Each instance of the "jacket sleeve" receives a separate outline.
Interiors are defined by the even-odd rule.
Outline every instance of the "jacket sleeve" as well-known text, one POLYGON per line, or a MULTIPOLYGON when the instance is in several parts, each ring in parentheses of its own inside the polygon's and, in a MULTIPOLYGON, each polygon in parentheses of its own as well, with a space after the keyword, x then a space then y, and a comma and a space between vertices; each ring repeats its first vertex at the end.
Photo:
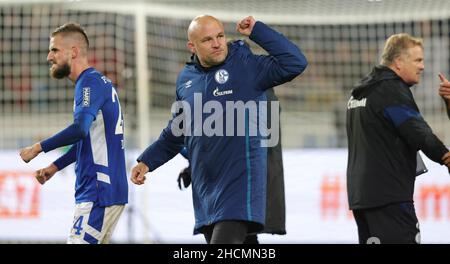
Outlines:
POLYGON ((189 158, 186 146, 185 146, 181 149, 180 153, 185 159, 189 160, 189 158))
POLYGON ((432 131, 432 130, 423 118, 418 109, 411 95, 402 92, 395 88, 390 88, 391 92, 386 97, 386 104, 383 110, 384 115, 394 126, 402 138, 406 141, 409 146, 415 150, 422 150, 424 154, 432 160, 440 164, 444 164, 441 159, 448 150, 432 131))
POLYGON ((184 136, 176 136, 172 134, 171 127, 172 119, 165 128, 162 132, 157 140, 148 147, 137 159, 138 162, 142 162, 146 164, 150 169, 151 172, 156 169, 174 157, 180 152, 184 145, 184 136))
MULTIPOLYGON (((167 126, 161 133, 158 139, 147 148, 137 159, 138 162, 143 162, 149 167, 149 171, 153 171, 177 155, 181 151, 184 146, 184 134, 172 131, 172 124, 176 118, 182 114, 182 110, 181 110, 174 114, 173 113, 173 118, 169 121, 167 126)), ((177 93, 177 101, 180 102, 180 100, 177 93)), ((178 86, 178 79, 177 81, 177 88, 178 86)))
POLYGON ((256 65, 256 81, 260 84, 259 86, 264 90, 281 84, 290 81, 303 72, 307 66, 307 59, 298 47, 284 36, 261 22, 257 20, 249 38, 267 51, 269 55, 253 55, 253 61, 256 65))

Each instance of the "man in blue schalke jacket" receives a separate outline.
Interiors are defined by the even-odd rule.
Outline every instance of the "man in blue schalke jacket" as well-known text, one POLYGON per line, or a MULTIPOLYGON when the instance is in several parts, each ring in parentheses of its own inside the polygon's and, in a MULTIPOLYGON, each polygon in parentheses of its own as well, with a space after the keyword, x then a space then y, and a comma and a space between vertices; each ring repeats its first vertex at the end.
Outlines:
MULTIPOLYGON (((186 65, 178 76, 176 94, 177 102, 172 108, 174 117, 162 132, 158 140, 149 146, 137 159, 138 163, 132 170, 131 181, 139 185, 144 183, 146 173, 154 170, 177 155, 183 146, 187 147, 192 168, 192 188, 195 217, 194 234, 203 233, 207 243, 242 243, 248 233, 255 233, 263 230, 265 221, 267 148, 276 144, 278 140, 278 127, 266 128, 267 108, 266 90, 291 80, 303 72, 307 65, 306 58, 296 45, 277 32, 252 17, 247 17, 237 23, 237 32, 248 37, 267 51, 269 55, 254 55, 243 41, 236 41, 227 45, 223 24, 216 18, 206 15, 202 15, 193 19, 188 30, 188 48, 193 53, 192 61, 186 65)), ((271 120, 279 119, 278 104, 271 108, 271 120)))

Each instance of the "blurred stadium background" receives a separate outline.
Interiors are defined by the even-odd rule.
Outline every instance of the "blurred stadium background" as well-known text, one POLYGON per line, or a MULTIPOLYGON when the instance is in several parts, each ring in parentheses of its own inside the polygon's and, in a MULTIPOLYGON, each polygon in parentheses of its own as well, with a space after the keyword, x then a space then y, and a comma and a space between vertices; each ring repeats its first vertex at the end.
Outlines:
MULTIPOLYGON (((119 94, 124 114, 127 155, 131 166, 137 153, 157 138, 170 116, 170 107, 174 100, 176 76, 190 56, 186 48, 186 30, 191 18, 204 13, 214 15, 225 22, 228 39, 241 38, 235 32, 235 22, 249 14, 274 27, 300 46, 308 58, 309 66, 303 75, 276 89, 282 108, 282 138, 288 161, 310 152, 317 157, 338 151, 338 159, 344 157, 336 169, 325 163, 317 165, 316 170, 324 169, 345 183, 346 148, 345 119, 346 102, 352 86, 377 63, 385 40, 391 34, 405 32, 425 39, 425 70, 422 82, 413 89, 416 100, 425 118, 438 136, 446 143, 450 142, 450 123, 446 115, 443 102, 437 93, 439 82, 437 75, 440 71, 449 76, 450 50, 450 0, 271 0, 211 0, 207 1, 195 0, 102 1, 98 0, 44 1, 6 1, 0 0, 0 150, 2 157, 0 171, 0 195, 0 242, 63 242, 70 224, 73 207, 73 177, 69 167, 63 189, 54 187, 55 197, 65 196, 48 209, 55 213, 49 221, 66 221, 64 234, 35 236, 28 234, 5 233, 20 221, 32 221, 40 217, 32 214, 28 220, 7 205, 19 183, 6 184, 18 171, 27 174, 53 160, 48 157, 28 166, 19 162, 18 149, 50 136, 72 122, 73 86, 68 80, 57 81, 50 78, 46 61, 50 34, 54 28, 68 21, 78 22, 86 28, 91 44, 90 63, 114 81, 119 94), (68 208, 66 218, 57 215, 64 208, 68 208)), ((190 194, 176 191, 176 176, 185 163, 180 157, 166 166, 171 168, 167 173, 172 175, 154 177, 167 180, 167 198, 162 198, 153 192, 166 192, 165 183, 142 190, 131 186, 130 200, 140 205, 128 209, 118 242, 202 242, 202 238, 190 235, 193 219, 192 205, 183 205, 189 222, 185 228, 186 237, 161 238, 166 230, 155 230, 154 217, 146 214, 146 210, 154 210, 158 200, 177 200, 179 204, 190 203, 190 194)), ((306 236, 293 236, 286 240, 266 240, 273 242, 333 242, 356 243, 356 233, 344 239, 306 236)), ((443 208, 449 211, 438 220, 448 229, 450 224, 450 184, 441 181, 443 208)), ((310 199, 302 196, 289 196, 292 185, 287 187, 288 216, 309 217, 295 208, 296 199, 310 199)), ((293 177, 302 185, 301 169, 285 165, 287 183, 293 177)), ((43 197, 53 188, 46 185, 40 193, 42 203, 47 202, 43 197)), ((323 195, 318 190, 315 198, 323 206, 323 195)), ((356 232, 353 222, 347 220, 344 225, 348 225, 351 232, 356 232)), ((265 52, 251 43, 256 54, 265 52)), ((179 225, 182 221, 177 215, 172 225, 179 225)), ((440 170, 437 177, 444 178, 449 175, 440 170)), ((325 176, 321 175, 318 184, 323 187, 325 176)), ((170 217, 171 212, 168 204, 164 208, 170 217)), ((440 242, 438 238, 428 242, 440 242)))

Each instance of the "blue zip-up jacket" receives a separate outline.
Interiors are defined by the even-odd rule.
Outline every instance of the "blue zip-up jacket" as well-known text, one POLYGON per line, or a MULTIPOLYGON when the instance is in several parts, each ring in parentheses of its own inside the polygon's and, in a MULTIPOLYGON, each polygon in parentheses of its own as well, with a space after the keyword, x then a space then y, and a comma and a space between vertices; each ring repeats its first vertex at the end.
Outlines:
POLYGON ((249 233, 261 231, 265 221, 267 148, 261 146, 262 135, 259 130, 253 133, 258 121, 264 123, 265 118, 259 117, 259 113, 251 107, 238 114, 226 110, 227 102, 240 102, 262 108, 266 99, 265 90, 283 83, 290 81, 303 72, 307 65, 306 59, 298 47, 279 33, 257 21, 249 38, 267 51, 269 55, 254 55, 244 41, 236 41, 230 44, 227 57, 222 64, 204 70, 196 60, 187 64, 177 78, 177 100, 189 105, 190 111, 183 110, 183 114, 191 118, 183 124, 190 135, 174 135, 172 126, 178 116, 171 120, 156 142, 151 145, 138 157, 138 161, 146 164, 153 171, 179 153, 183 146, 187 146, 188 154, 192 168, 192 191, 195 215, 194 235, 200 232, 203 226, 226 220, 238 220, 251 222, 249 233), (227 112, 234 115, 234 127, 227 129, 227 112), (205 127, 212 127, 215 132, 206 131, 205 127), (201 117, 201 122, 194 122, 195 117, 201 117), (222 105, 223 112, 215 110, 222 105), (239 121, 243 121, 244 125, 239 126, 239 121), (194 97, 197 103, 194 107, 194 97))

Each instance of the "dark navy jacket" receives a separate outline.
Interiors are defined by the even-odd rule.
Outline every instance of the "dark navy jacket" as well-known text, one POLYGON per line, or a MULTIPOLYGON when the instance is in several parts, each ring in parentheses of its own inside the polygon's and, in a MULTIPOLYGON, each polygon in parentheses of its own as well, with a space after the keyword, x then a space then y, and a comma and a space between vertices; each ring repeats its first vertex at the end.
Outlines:
POLYGON ((376 66, 352 91, 347 107, 348 162, 347 169, 347 190, 350 209, 365 209, 403 202, 413 202, 413 197, 416 173, 417 159, 417 151, 421 149, 427 157, 436 162, 443 164, 442 157, 448 150, 444 145, 434 134, 420 113, 408 84, 403 81, 394 71, 385 66, 376 66))
POLYGON ((190 123, 186 122, 186 128, 192 135, 178 136, 173 134, 172 123, 175 119, 171 120, 158 139, 144 151, 138 159, 154 170, 175 156, 186 144, 192 168, 192 189, 196 224, 195 222, 194 234, 200 232, 201 227, 225 220, 240 220, 254 223, 248 232, 256 232, 262 229, 265 221, 267 148, 261 146, 262 135, 258 129, 256 133, 252 133, 255 123, 264 122, 264 118, 258 117, 258 111, 252 111, 251 107, 240 114, 245 125, 238 129, 239 114, 234 113, 234 129, 229 131, 226 137, 226 110, 227 102, 241 101, 250 105, 255 104, 259 110, 261 102, 266 102, 265 90, 283 83, 290 81, 303 72, 307 65, 306 59, 298 47, 283 36, 261 22, 257 21, 249 38, 266 50, 270 55, 254 55, 244 41, 236 41, 230 44, 227 58, 222 64, 206 69, 195 62, 187 63, 177 79, 177 100, 190 104, 190 112, 183 109, 183 113, 191 117, 190 123), (211 135, 200 130, 205 126, 213 127, 223 132, 223 136, 217 134, 211 135), (197 101, 201 97, 201 104, 196 109, 206 107, 199 113, 194 107, 194 93, 197 101), (208 105, 222 105, 223 112, 208 109, 208 105), (223 128, 219 124, 209 125, 214 114, 216 121, 221 119, 223 128), (202 116, 202 123, 194 122, 194 115, 202 116))

